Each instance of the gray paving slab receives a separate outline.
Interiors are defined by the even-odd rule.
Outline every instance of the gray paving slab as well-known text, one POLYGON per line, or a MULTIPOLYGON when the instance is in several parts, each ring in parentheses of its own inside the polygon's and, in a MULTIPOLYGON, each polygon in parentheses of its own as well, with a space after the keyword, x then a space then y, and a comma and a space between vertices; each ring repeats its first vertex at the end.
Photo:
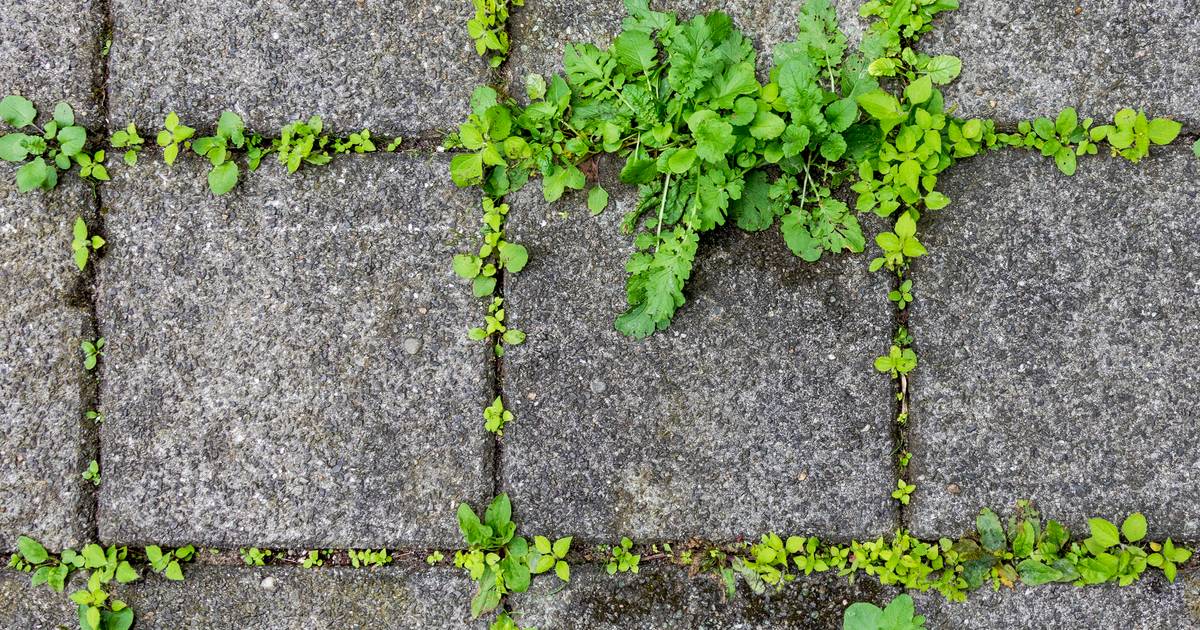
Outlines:
POLYGON ((935 592, 913 594, 918 613, 927 617, 927 628, 941 630, 991 630, 1001 628, 1009 630, 1079 629, 1118 628, 1132 630, 1194 630, 1200 627, 1200 584, 1194 578, 1179 577, 1173 585, 1159 577, 1145 579, 1127 587, 1110 585, 1094 587, 1076 587, 1069 585, 1049 585, 993 591, 989 586, 971 593, 965 603, 950 602, 935 592))
POLYGON ((66 594, 55 593, 45 585, 31 587, 29 574, 8 570, 0 570, 0 627, 25 630, 58 630, 62 628, 78 628, 78 619, 76 605, 69 600, 66 594))
POLYGON ((892 530, 898 522, 890 492, 894 487, 891 383, 872 369, 873 358, 886 350, 893 325, 885 275, 868 273, 866 256, 828 257, 819 264, 806 264, 791 255, 776 230, 749 236, 731 226, 703 238, 684 306, 668 330, 638 342, 615 331, 612 320, 625 308, 625 262, 632 249, 631 239, 620 232, 621 217, 636 203, 636 189, 615 182, 616 169, 606 162, 600 170, 613 204, 598 218, 589 217, 582 193, 547 205, 536 183, 510 198, 509 233, 531 251, 529 267, 505 280, 506 308, 512 324, 528 332, 528 342, 505 355, 502 385, 517 419, 504 430, 501 478, 527 531, 612 541, 625 534, 639 539, 703 537, 723 539, 769 531, 818 532, 825 537, 873 536, 892 530))
POLYGON ((1200 18, 1195 1, 1183 0, 1156 2, 1031 0, 1020 2, 964 0, 959 10, 942 14, 934 31, 924 37, 918 48, 930 54, 955 54, 964 62, 961 77, 945 91, 948 104, 958 103, 962 116, 994 118, 1005 125, 1041 115, 1053 115, 1066 106, 1078 107, 1081 115, 1109 119, 1121 107, 1143 108, 1157 116, 1171 116, 1193 128, 1200 124, 1200 48, 1190 44, 1200 36, 1200 18))
POLYGON ((192 628, 235 628, 247 630, 305 630, 313 628, 336 628, 350 630, 448 628, 485 628, 484 622, 469 622, 470 602, 474 586, 461 571, 452 568, 388 567, 375 569, 275 567, 263 568, 196 566, 185 568, 185 582, 171 582, 153 575, 121 593, 136 612, 136 627, 142 630, 192 628))
POLYGON ((78 122, 90 127, 102 126, 99 100, 101 80, 104 12, 100 0, 0 0, 0 30, 5 34, 0 40, 0 97, 15 92, 31 99, 48 121, 56 102, 64 100, 73 107, 78 122))
POLYGON ((1033 154, 1010 152, 989 155, 954 168, 939 183, 953 204, 931 218, 924 230, 929 255, 916 262, 912 271, 917 296, 910 322, 921 364, 914 376, 911 439, 917 490, 909 512, 913 530, 920 536, 958 535, 970 527, 979 507, 1011 508, 1017 498, 1035 499, 1045 515, 1062 521, 1082 535, 1088 517, 1122 518, 1133 510, 1146 513, 1152 535, 1189 539, 1200 538, 1200 452, 1194 445, 1200 422, 1200 383, 1194 368, 1200 328, 1200 163, 1186 147, 1171 147, 1136 165, 1101 157, 1085 160, 1073 178, 1063 177, 1049 161, 1033 154))
MULTIPOLYGON (((510 94, 523 95, 524 77, 531 72, 547 75, 563 72, 562 59, 563 48, 567 44, 584 42, 607 48, 618 33, 626 13, 622 0, 601 0, 583 4, 570 0, 526 0, 524 7, 514 9, 510 21, 512 51, 503 73, 510 84, 510 94)), ((729 13, 737 27, 755 42, 760 73, 766 74, 770 67, 770 54, 776 44, 794 39, 797 31, 797 16, 805 0, 673 0, 651 2, 651 9, 676 12, 682 21, 704 12, 719 10, 729 13)), ((833 0, 844 31, 856 46, 866 25, 858 18, 859 0, 833 0)))
POLYGON ((610 576, 598 565, 572 567, 571 582, 559 592, 550 593, 550 585, 537 581, 528 593, 508 597, 509 608, 522 627, 531 626, 544 630, 574 628, 640 630, 667 628, 688 628, 722 630, 782 629, 829 630, 842 629, 843 610, 854 601, 886 602, 894 593, 892 589, 882 587, 874 579, 862 579, 853 583, 831 574, 814 574, 787 584, 782 591, 764 596, 755 595, 741 583, 734 598, 728 599, 722 582, 710 573, 689 577, 686 569, 668 565, 645 566, 637 575, 627 573, 610 576))
POLYGON ((54 548, 76 545, 85 537, 84 488, 80 473, 84 469, 83 394, 86 381, 79 346, 90 317, 77 296, 80 275, 74 265, 70 247, 74 218, 92 218, 95 199, 89 187, 69 176, 53 192, 18 193, 8 167, 0 176, 0 246, 6 254, 0 261, 0 439, 0 550, 15 549, 17 536, 29 535, 54 548))
POLYGON ((329 128, 345 133, 367 127, 380 136, 426 132, 455 125, 468 114, 471 90, 487 80, 487 62, 477 56, 465 25, 474 12, 471 3, 452 0, 395 3, 378 0, 340 0, 313 3, 302 0, 231 2, 224 0, 112 0, 113 42, 110 65, 110 121, 117 128, 132 120, 145 127, 160 128, 164 116, 174 109, 190 126, 212 129, 221 111, 229 109, 242 115, 252 130, 276 134, 281 125, 296 119, 320 114, 329 128))
POLYGON ((201 162, 191 159, 170 169, 151 161, 120 173, 103 191, 112 246, 99 280, 98 319, 111 344, 103 374, 106 421, 102 435, 105 470, 99 521, 103 540, 225 546, 360 547, 457 544, 455 512, 459 500, 480 501, 491 494, 490 455, 493 443, 479 413, 489 398, 492 363, 488 348, 465 338, 483 309, 450 271, 450 259, 478 227, 478 198, 448 182, 446 159, 412 155, 381 155, 345 159, 289 177, 274 164, 252 175, 224 198, 209 194, 201 162))

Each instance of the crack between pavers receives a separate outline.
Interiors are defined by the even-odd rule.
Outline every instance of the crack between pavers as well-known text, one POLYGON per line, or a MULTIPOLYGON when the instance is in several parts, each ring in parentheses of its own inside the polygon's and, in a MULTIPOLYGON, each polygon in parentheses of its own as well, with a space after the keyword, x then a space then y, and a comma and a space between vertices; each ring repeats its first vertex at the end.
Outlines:
MULTIPOLYGON (((911 417, 906 415, 904 424, 897 420, 904 414, 911 414, 910 404, 912 388, 912 381, 909 375, 902 375, 895 381, 893 419, 893 463, 896 480, 903 480, 907 483, 913 483, 906 471, 911 470, 911 457, 908 466, 901 466, 901 458, 908 447, 908 427, 911 422, 911 417)), ((900 309, 896 302, 893 306, 893 335, 903 327, 907 330, 908 322, 908 308, 900 309)), ((897 528, 908 531, 910 525, 910 518, 908 506, 901 502, 897 508, 897 528)), ((892 290, 898 290, 905 278, 894 276, 892 290)), ((911 270, 907 278, 911 280, 911 270)))

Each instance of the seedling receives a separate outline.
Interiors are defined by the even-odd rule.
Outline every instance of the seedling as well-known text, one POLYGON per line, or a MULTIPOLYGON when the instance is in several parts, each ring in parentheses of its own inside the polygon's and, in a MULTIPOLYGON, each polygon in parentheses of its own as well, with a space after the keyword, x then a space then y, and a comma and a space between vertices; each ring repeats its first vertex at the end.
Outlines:
POLYGON ((541 574, 553 569, 556 575, 564 582, 569 582, 570 576, 570 568, 565 559, 571 545, 572 537, 560 538, 551 543, 549 539, 543 536, 534 536, 534 545, 536 553, 534 556, 532 573, 541 574))
POLYGON ((125 129, 114 132, 110 140, 111 147, 115 149, 126 149, 123 155, 124 163, 130 166, 136 165, 139 154, 144 144, 144 140, 139 134, 135 123, 130 122, 125 129))
POLYGON ((93 485, 98 486, 101 484, 101 477, 99 465, 97 460, 92 459, 87 468, 82 474, 83 479, 92 483, 93 485))
POLYGON ((504 408, 501 397, 497 396, 492 404, 485 408, 483 412, 483 416, 485 420, 485 429, 499 436, 503 436, 503 427, 515 418, 512 412, 504 408))
MULTIPOLYGON (((11 162, 24 164, 15 172, 18 191, 24 193, 36 190, 49 190, 55 187, 58 181, 58 172, 71 169, 73 159, 79 160, 87 140, 87 132, 82 126, 76 125, 72 108, 65 102, 57 103, 53 113, 53 119, 40 128, 36 125, 37 111, 32 102, 20 95, 9 95, 0 100, 0 118, 16 131, 0 136, 0 159, 11 162)), ((98 179, 107 179, 107 173, 102 166, 96 168, 92 156, 86 156, 89 164, 86 175, 98 179)))
POLYGON ((902 349, 896 345, 892 345, 888 354, 876 358, 874 364, 875 369, 882 373, 888 373, 894 379, 907 374, 917 367, 917 357, 914 351, 909 348, 902 349))
POLYGON ((496 341, 493 346, 494 354, 498 357, 503 356, 505 351, 503 344, 512 345, 518 345, 524 342, 526 338, 525 333, 519 329, 507 327, 504 322, 505 318, 505 312, 503 308, 503 298, 496 297, 492 300, 488 308, 488 312, 485 318, 485 326, 472 328, 468 332, 468 338, 474 341, 480 341, 495 337, 496 341))
POLYGON ((84 355, 84 368, 89 371, 95 368, 100 357, 104 356, 104 350, 106 343, 104 336, 92 341, 85 340, 80 344, 84 355))
POLYGON ((633 542, 627 537, 623 537, 618 545, 612 546, 609 551, 610 555, 610 559, 606 565, 606 570, 609 575, 613 575, 619 572, 630 572, 635 574, 639 572, 639 563, 641 558, 640 554, 632 554, 633 542))
POLYGON ((264 566, 266 562, 272 554, 271 549, 262 549, 255 547, 249 548, 240 548, 239 552, 244 563, 249 566, 264 566))
POLYGON ((439 550, 435 550, 427 556, 425 560, 428 565, 433 566, 440 562, 444 559, 444 555, 439 550))
POLYGON ((354 568, 365 567, 381 567, 391 563, 393 559, 386 549, 381 549, 377 551, 367 550, 356 550, 350 549, 348 553, 351 563, 354 568))
POLYGON ((145 548, 146 557, 154 571, 173 581, 180 581, 184 580, 181 563, 191 561, 195 554, 195 549, 191 544, 174 550, 163 550, 154 544, 145 548))
POLYGON ((97 251, 106 244, 104 239, 98 235, 89 235, 86 224, 81 217, 77 217, 73 227, 73 235, 72 248, 75 262, 80 271, 84 270, 91 253, 97 251))
POLYGON ((912 484, 908 484, 902 479, 897 479, 897 489, 891 493, 891 497, 897 500, 903 505, 909 505, 911 498, 911 496, 916 489, 916 486, 912 484))
POLYGON ((182 147, 190 147, 190 140, 195 133, 195 129, 181 124, 179 118, 176 113, 172 111, 164 118, 164 129, 157 134, 156 143, 163 148, 163 158, 168 165, 172 165, 177 158, 182 147))
POLYGON ((895 302, 900 310, 904 310, 913 300, 912 289, 912 280, 908 279, 901 283, 897 289, 889 292, 888 297, 890 301, 895 302))
POLYGON ((924 630, 925 617, 915 614, 915 607, 912 597, 906 594, 896 596, 883 610, 868 602, 857 602, 849 606, 844 613, 843 630, 924 630))

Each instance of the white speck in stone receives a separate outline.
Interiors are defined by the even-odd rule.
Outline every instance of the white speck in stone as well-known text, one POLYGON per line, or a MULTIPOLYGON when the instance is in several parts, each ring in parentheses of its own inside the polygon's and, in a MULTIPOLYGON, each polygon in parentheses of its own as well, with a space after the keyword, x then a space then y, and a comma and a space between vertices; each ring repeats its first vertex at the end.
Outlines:
POLYGON ((268 576, 263 579, 260 583, 260 587, 265 590, 269 591, 273 591, 276 585, 276 581, 274 577, 268 576))

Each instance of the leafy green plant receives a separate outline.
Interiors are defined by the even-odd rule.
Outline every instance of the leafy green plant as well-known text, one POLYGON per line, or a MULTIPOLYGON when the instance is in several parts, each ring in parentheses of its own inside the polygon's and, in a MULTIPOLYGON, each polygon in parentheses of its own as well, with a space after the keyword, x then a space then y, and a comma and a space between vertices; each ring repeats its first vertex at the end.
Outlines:
POLYGON ((1144 113, 1122 108, 1115 116, 1113 124, 1093 127, 1093 119, 1089 118, 1079 121, 1075 108, 1066 108, 1060 112, 1054 122, 1045 117, 1019 123, 1017 134, 997 134, 998 141, 1009 146, 1039 150, 1044 156, 1053 157, 1061 172, 1069 176, 1075 174, 1077 167, 1077 156, 1097 154, 1100 142, 1107 142, 1114 157, 1119 156, 1136 163, 1148 155, 1150 144, 1166 145, 1175 140, 1182 127, 1180 123, 1164 118, 1149 120, 1144 113))
POLYGON ((425 560, 428 565, 433 566, 440 562, 444 559, 444 555, 438 550, 434 550, 427 556, 425 560))
POLYGON ((106 168, 103 163, 106 157, 105 151, 98 150, 91 154, 85 151, 80 152, 74 156, 76 162, 80 169, 79 173, 82 178, 98 181, 109 181, 110 179, 106 168))
POLYGON ((483 214, 482 243, 476 255, 468 254, 456 254, 453 259, 453 269, 458 276, 471 281, 474 294, 478 297, 492 295, 496 285, 496 275, 501 268, 513 274, 521 271, 528 262, 528 253, 525 247, 504 240, 503 225, 509 210, 508 204, 496 204, 492 199, 485 197, 482 202, 483 214))
POLYGON ((538 630, 534 627, 520 628, 516 622, 505 612, 500 612, 489 627, 489 630, 538 630))
MULTIPOLYGON (((53 118, 40 127, 36 124, 37 110, 31 101, 19 95, 9 95, 0 100, 0 118, 16 131, 0 136, 0 160, 23 164, 16 171, 16 182, 19 192, 25 193, 35 190, 49 190, 55 187, 58 181, 58 171, 68 171, 72 166, 72 159, 79 160, 87 141, 87 133, 84 127, 76 125, 72 108, 66 102, 59 102, 54 109, 53 118)), ((96 179, 107 179, 107 173, 102 166, 96 167, 91 156, 86 156, 89 165, 87 174, 96 179)))
POLYGON ((1197 158, 1200 158, 1200 140, 1197 140, 1193 145, 1192 149, 1197 158))
POLYGON ((350 549, 348 553, 351 563, 354 568, 365 567, 380 567, 385 566, 391 563, 393 559, 386 549, 379 549, 378 551, 366 550, 356 550, 350 549))
POLYGON ((195 548, 191 544, 172 550, 164 550, 155 545, 145 547, 146 557, 154 571, 161 574, 169 580, 181 582, 184 578, 181 563, 192 561, 195 555, 195 548))
POLYGON ((916 237, 916 223, 911 214, 905 213, 897 219, 893 232, 882 232, 875 237, 876 241, 884 255, 876 258, 870 263, 870 269, 874 271, 886 266, 889 270, 901 271, 907 267, 908 260, 925 254, 926 250, 916 237))
POLYGON ((494 338, 493 350, 497 357, 503 356, 505 351, 504 345, 519 345, 525 341, 526 337, 524 332, 515 328, 509 328, 505 323, 505 311, 503 307, 503 298, 497 297, 490 302, 485 319, 485 326, 472 328, 468 332, 468 337, 474 341, 482 341, 490 338, 494 338))
POLYGON ((904 310, 913 300, 912 287, 912 279, 906 279, 900 284, 896 290, 889 292, 888 297, 890 301, 895 302, 900 310, 904 310))
POLYGON ((250 566, 264 566, 266 562, 273 553, 270 549, 262 549, 256 547, 242 548, 238 550, 244 564, 250 566))
POLYGON ((914 602, 910 594, 897 595, 883 610, 868 602, 857 602, 850 605, 844 613, 843 630, 920 630, 924 629, 925 617, 916 614, 914 602))
POLYGON ((610 558, 606 565, 606 571, 610 576, 618 572, 630 572, 635 574, 639 572, 639 563, 641 558, 640 554, 632 554, 633 541, 627 537, 622 537, 620 544, 611 546, 609 550, 609 554, 610 558))
POLYGON ((106 343, 104 336, 92 341, 84 340, 81 344, 81 349, 84 355, 84 368, 89 371, 95 368, 99 360, 104 354, 104 350, 106 343))
POLYGON ((514 414, 510 411, 505 409, 501 397, 497 396, 492 404, 485 408, 483 412, 483 416, 485 420, 485 429, 499 436, 503 436, 503 428, 506 424, 514 419, 514 414))
POLYGON ((156 139, 157 145, 163 148, 163 159, 169 165, 173 164, 179 155, 180 149, 190 147, 190 139, 195 135, 195 129, 182 124, 174 111, 166 115, 163 125, 164 129, 158 132, 156 139))
POLYGON ((87 580, 84 587, 71 593, 69 597, 78 607, 79 626, 83 630, 128 630, 132 625, 135 613, 123 601, 113 598, 109 592, 112 580, 125 585, 141 577, 129 562, 127 548, 123 546, 110 546, 106 549, 96 544, 85 545, 79 552, 65 548, 58 557, 49 553, 39 542, 22 535, 18 540, 18 553, 10 557, 9 568, 31 574, 32 587, 44 584, 57 593, 63 593, 70 574, 76 571, 85 571, 87 580))
POLYGON ((85 413, 85 417, 89 420, 91 420, 98 425, 104 423, 104 416, 102 412, 95 410, 89 410, 85 413))
POLYGON ((898 464, 902 470, 909 465, 912 455, 910 451, 905 450, 900 453, 898 460, 898 464))
POLYGON ((136 165, 139 154, 144 144, 144 140, 139 134, 135 123, 130 122, 125 129, 114 132, 110 139, 110 146, 115 149, 125 149, 123 156, 123 160, 127 165, 132 166, 136 165))
POLYGON ((532 573, 536 575, 547 572, 553 569, 556 575, 564 582, 570 582, 570 568, 565 558, 570 548, 572 537, 559 538, 552 543, 549 539, 543 536, 534 536, 534 554, 531 559, 532 573))
POLYGON ((910 372, 917 367, 917 356, 911 348, 902 348, 896 345, 892 345, 888 354, 876 358, 873 365, 878 372, 890 374, 892 378, 897 378, 910 372))
POLYGON ((323 122, 319 116, 313 116, 307 121, 295 121, 283 127, 279 138, 273 145, 273 149, 277 152, 280 163, 285 165, 289 173, 295 173, 302 164, 320 165, 328 163, 333 158, 328 149, 331 140, 329 136, 323 133, 323 122))
POLYGON ((481 57, 490 54, 489 65, 493 68, 498 67, 505 59, 509 50, 509 40, 506 26, 511 6, 523 6, 524 0, 472 0, 475 10, 475 16, 467 22, 468 33, 475 42, 477 52, 481 57))
POLYGON ((471 616, 475 618, 498 607, 501 597, 508 592, 526 592, 531 582, 530 551, 527 539, 515 535, 516 525, 512 520, 511 504, 507 494, 501 493, 490 503, 481 520, 466 503, 460 504, 457 515, 459 527, 468 546, 467 551, 458 551, 455 555, 455 567, 466 569, 471 579, 478 583, 478 590, 471 603, 471 616))
POLYGON ((214 194, 219 195, 227 193, 238 183, 239 170, 230 150, 243 148, 246 144, 246 138, 244 134, 244 123, 240 116, 233 112, 223 111, 218 121, 216 135, 201 137, 192 141, 191 148, 199 155, 207 158, 212 166, 207 178, 210 189, 214 194))
POLYGON ((98 250, 105 245, 105 240, 98 235, 89 235, 87 226, 81 217, 77 217, 73 226, 73 240, 71 245, 75 262, 80 271, 85 268, 91 253, 98 250))
POLYGON ((897 500, 903 505, 908 505, 911 499, 911 495, 915 492, 916 488, 915 484, 909 484, 903 479, 897 479, 896 489, 891 494, 892 498, 897 500))
POLYGON ((1175 140, 1182 128, 1181 123, 1165 118, 1148 119, 1144 112, 1126 108, 1118 111, 1114 116, 1113 124, 1100 126, 1091 129, 1089 133, 1092 141, 1097 142, 1104 140, 1110 145, 1113 156, 1120 156, 1135 164, 1148 155, 1150 145, 1166 145, 1175 140))
POLYGON ((93 485, 98 486, 101 484, 101 476, 98 461, 94 459, 89 462, 88 466, 81 475, 83 479, 92 483, 93 485))
POLYGON ((1171 538, 1167 538, 1163 543, 1152 542, 1148 545, 1152 552, 1147 558, 1147 564, 1153 567, 1160 568, 1170 582, 1174 582, 1177 572, 1177 566, 1185 562, 1192 556, 1192 552, 1185 548, 1175 546, 1171 538))
POLYGON ((330 553, 326 550, 309 550, 302 560, 301 565, 304 569, 309 569, 322 566, 324 565, 324 560, 330 553))

